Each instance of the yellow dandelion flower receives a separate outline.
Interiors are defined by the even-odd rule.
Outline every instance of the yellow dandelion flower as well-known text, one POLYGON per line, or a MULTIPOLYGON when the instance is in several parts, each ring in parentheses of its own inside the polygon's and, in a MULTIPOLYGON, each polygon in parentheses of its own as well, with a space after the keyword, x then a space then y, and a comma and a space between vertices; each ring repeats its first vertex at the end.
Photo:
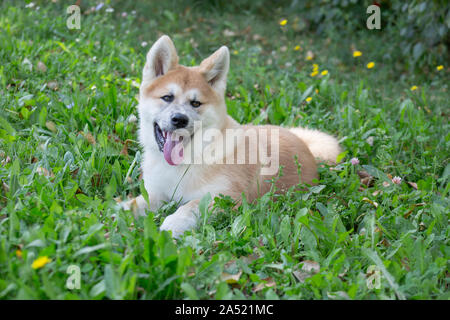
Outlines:
POLYGON ((414 85, 415 86, 413 86, 409 89, 412 91, 414 91, 418 89, 418 87, 414 85))
POLYGON ((233 53, 233 54, 237 55, 239 53, 238 50, 234 50, 233 53))
POLYGON ((316 71, 314 71, 311 73, 310 74, 311 77, 315 77, 318 73, 317 69, 316 71))
POLYGON ((359 57, 363 54, 362 53, 361 51, 355 51, 354 50, 353 55, 354 58, 359 57))
POLYGON ((317 71, 319 68, 318 64, 313 64, 313 71, 317 71))
POLYGON ((307 97, 306 99, 306 103, 307 101, 309 103, 312 99, 312 97, 307 97))
POLYGON ((287 23, 287 19, 284 19, 279 22, 279 23, 281 26, 285 26, 287 23))
POLYGON ((317 89, 315 89, 315 93, 318 94, 319 92, 319 90, 317 89))
POLYGON ((16 253, 15 251, 17 257, 20 258, 22 257, 22 252, 19 248, 17 251, 16 249, 16 253))
POLYGON ((311 60, 314 58, 314 55, 312 51, 308 51, 306 56, 306 60, 310 61, 311 60))
POLYGON ((444 69, 444 66, 442 65, 440 65, 436 67, 437 71, 440 71, 444 69))
POLYGON ((370 62, 367 64, 367 68, 370 69, 374 67, 375 65, 375 63, 374 62, 370 62))
POLYGON ((33 261, 32 266, 33 269, 38 269, 43 267, 50 262, 51 262, 51 258, 50 260, 47 256, 42 256, 33 261))
POLYGON ((323 70, 321 73, 322 76, 324 76, 328 74, 328 70, 323 70))
POLYGON ((299 51, 301 48, 301 46, 299 45, 295 46, 294 49, 295 51, 299 51))

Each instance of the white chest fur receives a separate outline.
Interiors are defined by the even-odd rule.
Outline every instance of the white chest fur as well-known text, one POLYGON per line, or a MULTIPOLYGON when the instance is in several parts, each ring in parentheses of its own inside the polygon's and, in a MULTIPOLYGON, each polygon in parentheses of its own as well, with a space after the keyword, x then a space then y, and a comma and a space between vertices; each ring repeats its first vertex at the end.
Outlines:
POLYGON ((191 200, 200 199, 209 192, 213 198, 221 193, 225 194, 230 186, 230 183, 227 178, 219 175, 212 178, 206 174, 205 166, 199 165, 189 165, 171 166, 166 162, 161 154, 154 154, 153 152, 144 153, 143 172, 144 184, 153 201, 150 205, 152 210, 156 210, 160 206, 162 201, 168 201, 172 200, 179 201, 183 204, 191 200))

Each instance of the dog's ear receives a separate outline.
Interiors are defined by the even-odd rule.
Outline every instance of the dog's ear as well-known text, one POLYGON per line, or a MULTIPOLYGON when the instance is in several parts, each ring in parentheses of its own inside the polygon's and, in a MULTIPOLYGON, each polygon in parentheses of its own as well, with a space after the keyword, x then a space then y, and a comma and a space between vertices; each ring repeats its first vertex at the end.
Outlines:
POLYGON ((225 46, 223 46, 215 52, 209 57, 202 61, 199 67, 199 71, 203 74, 208 83, 216 90, 220 92, 224 92, 226 87, 226 83, 227 75, 229 68, 229 63, 230 57, 228 48, 225 46))
POLYGON ((147 55, 147 60, 143 72, 143 82, 150 82, 160 76, 164 75, 170 70, 176 67, 178 63, 178 56, 174 45, 171 39, 166 35, 162 35, 153 45, 150 49, 147 55))

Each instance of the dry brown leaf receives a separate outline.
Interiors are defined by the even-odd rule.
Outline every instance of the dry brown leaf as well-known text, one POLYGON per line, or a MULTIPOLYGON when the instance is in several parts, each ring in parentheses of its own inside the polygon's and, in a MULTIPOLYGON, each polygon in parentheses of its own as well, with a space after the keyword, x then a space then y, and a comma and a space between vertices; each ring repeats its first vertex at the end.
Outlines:
POLYGON ((234 260, 231 260, 226 263, 225 263, 224 267, 227 268, 229 268, 236 265, 236 260, 232 259, 234 260))
POLYGON ((374 183, 374 177, 370 175, 367 171, 361 170, 360 170, 356 172, 360 178, 360 182, 365 185, 369 187, 372 187, 374 183))
POLYGON ((408 218, 417 206, 418 207, 426 205, 426 203, 416 203, 418 204, 413 204, 411 208, 404 214, 404 218, 408 218))
POLYGON ((217 291, 218 290, 214 289, 210 291, 208 291, 208 295, 211 299, 214 298, 214 294, 215 295, 217 291))
POLYGON ((254 41, 258 41, 262 39, 262 37, 258 34, 254 34, 252 38, 253 38, 254 41))
POLYGON ((368 178, 364 178, 360 180, 360 182, 368 187, 372 187, 373 185, 374 180, 373 177, 366 177, 368 178))
POLYGON ((357 173, 360 178, 360 179, 372 177, 368 172, 363 170, 359 170, 358 172, 357 170, 357 173))
POLYGON ((383 191, 379 190, 377 190, 372 193, 373 196, 377 196, 378 194, 382 195, 383 193, 383 191))
POLYGON ((303 271, 312 272, 316 273, 320 271, 320 267, 319 263, 314 261, 309 260, 305 260, 301 262, 303 263, 302 269, 303 271))
POLYGON ((320 271, 320 266, 317 262, 309 260, 304 260, 306 261, 302 261, 303 265, 301 270, 299 270, 293 271, 294 276, 302 283, 308 278, 317 273, 320 271))
POLYGON ((126 142, 123 146, 122 151, 121 149, 120 155, 124 155, 126 156, 130 155, 128 153, 128 147, 126 142))
POLYGON ((409 217, 414 210, 414 207, 413 207, 405 213, 404 216, 405 219, 409 217))
POLYGON ((218 247, 220 245, 218 244, 222 244, 225 242, 223 241, 215 241, 213 244, 214 247, 218 247))
POLYGON ((258 283, 252 290, 253 294, 254 293, 258 292, 262 290, 266 287, 265 284, 266 283, 258 283))
POLYGON ((338 274, 339 277, 342 278, 347 274, 348 269, 344 269, 344 271, 343 272, 338 274))
POLYGON ((267 277, 269 278, 261 279, 265 282, 261 282, 256 285, 252 290, 253 293, 259 292, 260 291, 264 289, 264 288, 275 287, 276 285, 275 281, 271 277, 267 277))
POLYGON ((221 275, 221 280, 226 282, 229 284, 233 284, 238 282, 242 274, 242 270, 239 270, 239 272, 235 274, 230 274, 226 272, 223 272, 221 275))
POLYGON ((47 121, 45 124, 47 128, 48 129, 53 132, 55 133, 57 131, 56 126, 56 124, 52 121, 47 121))
POLYGON ((8 185, 4 182, 2 180, 2 187, 5 193, 6 193, 10 190, 9 185, 8 185))
POLYGON ((75 178, 79 171, 79 167, 76 168, 76 169, 71 172, 71 177, 74 178, 75 178))
POLYGON ((372 204, 376 209, 378 207, 378 203, 367 198, 368 197, 363 197, 362 201, 372 204))
POLYGON ((244 261, 247 264, 249 264, 256 260, 260 258, 256 253, 253 253, 247 256, 245 256, 241 258, 243 262, 244 261))
POLYGON ((84 135, 85 139, 92 145, 96 145, 96 141, 93 135, 89 132, 85 134, 84 135))
POLYGON ((54 174, 53 173, 48 171, 46 168, 42 167, 38 167, 36 170, 36 172, 40 175, 42 175, 46 177, 54 177, 54 174))
POLYGON ((407 182, 410 186, 416 190, 418 190, 418 188, 417 183, 413 182, 407 182))
POLYGON ((223 31, 223 35, 226 37, 232 37, 236 35, 237 34, 233 31, 228 29, 226 29, 223 31))
POLYGON ((47 83, 47 87, 52 90, 56 91, 60 88, 58 88, 58 83, 55 81, 50 81, 47 83))
POLYGON ((37 65, 37 69, 40 71, 45 73, 47 71, 47 67, 46 66, 43 62, 39 61, 37 65))
POLYGON ((386 247, 389 247, 390 245, 390 244, 386 238, 384 238, 378 243, 376 244, 378 245, 382 245, 386 247))

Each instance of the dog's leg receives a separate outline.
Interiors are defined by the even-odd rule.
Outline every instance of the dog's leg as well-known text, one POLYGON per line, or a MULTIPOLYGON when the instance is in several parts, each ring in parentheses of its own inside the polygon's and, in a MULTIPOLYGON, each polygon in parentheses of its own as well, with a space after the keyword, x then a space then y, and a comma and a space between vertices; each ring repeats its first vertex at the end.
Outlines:
POLYGON ((119 203, 119 207, 125 210, 131 210, 134 214, 136 217, 145 215, 145 211, 148 207, 147 203, 142 195, 127 201, 121 202, 119 203))
POLYGON ((193 200, 178 208, 174 214, 167 216, 160 228, 160 230, 172 231, 172 236, 175 238, 179 238, 185 231, 193 229, 197 224, 199 217, 199 209, 198 207, 200 200, 193 200))

